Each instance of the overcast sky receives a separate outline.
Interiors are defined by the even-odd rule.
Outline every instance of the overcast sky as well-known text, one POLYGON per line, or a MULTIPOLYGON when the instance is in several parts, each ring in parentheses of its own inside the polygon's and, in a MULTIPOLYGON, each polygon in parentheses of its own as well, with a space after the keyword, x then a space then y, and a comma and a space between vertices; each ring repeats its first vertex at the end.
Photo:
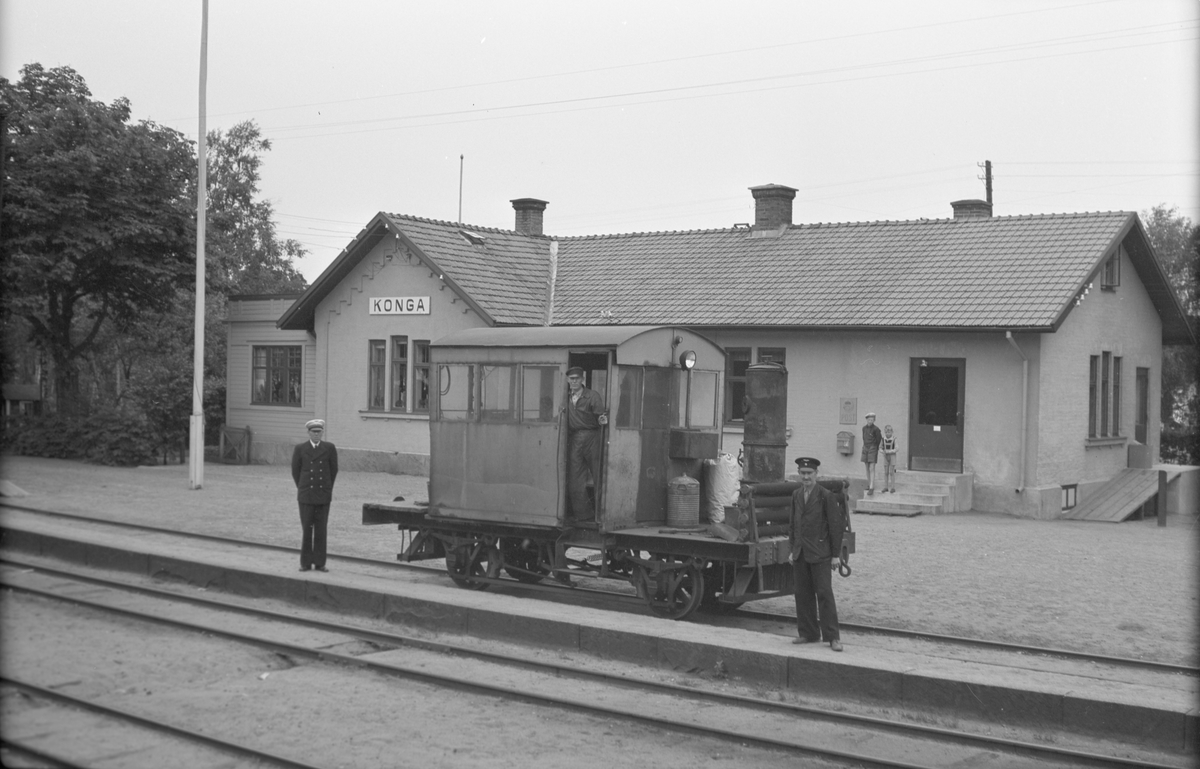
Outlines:
MULTIPOLYGON (((297 265, 311 282, 378 210, 453 221, 458 218, 461 154, 463 222, 512 229, 511 198, 548 199, 544 229, 552 235, 719 228, 754 220, 749 186, 774 183, 796 187, 795 223, 947 218, 952 200, 984 197, 982 161, 993 161, 996 215, 1146 209, 1164 202, 1200 222, 1199 4, 1194 0, 1001 0, 653 2, 534 2, 210 0, 207 126, 220 130, 253 118, 274 144, 265 161, 262 190, 275 207, 280 234, 301 241, 312 252, 297 265)), ((75 67, 98 99, 130 98, 134 113, 197 137, 201 0, 0 0, 0 75, 14 80, 25 63, 75 67)))

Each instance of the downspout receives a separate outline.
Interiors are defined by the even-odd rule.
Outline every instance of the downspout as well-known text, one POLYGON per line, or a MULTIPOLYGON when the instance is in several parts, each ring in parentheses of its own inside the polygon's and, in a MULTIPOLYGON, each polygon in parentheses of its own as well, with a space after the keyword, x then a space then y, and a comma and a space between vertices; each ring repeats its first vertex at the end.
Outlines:
POLYGON ((558 241, 553 239, 550 242, 548 283, 546 297, 546 308, 543 325, 547 326, 551 325, 554 305, 554 294, 556 281, 558 250, 558 241))
POLYGON ((1006 337, 1008 341, 1022 358, 1022 397, 1021 420, 1020 469, 1020 479, 1017 492, 1022 493, 1025 487, 1026 473, 1027 430, 1028 392, 1029 360, 1017 344, 1011 331, 1006 331, 1006 337))

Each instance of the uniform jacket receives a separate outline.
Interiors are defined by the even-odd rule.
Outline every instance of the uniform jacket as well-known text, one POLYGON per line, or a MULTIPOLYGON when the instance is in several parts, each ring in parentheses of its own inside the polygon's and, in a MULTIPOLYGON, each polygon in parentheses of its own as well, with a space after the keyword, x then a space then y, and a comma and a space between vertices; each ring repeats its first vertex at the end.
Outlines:
POLYGON ((571 394, 567 395, 566 407, 569 431, 584 429, 593 430, 599 428, 598 417, 606 412, 601 395, 583 386, 576 404, 571 402, 571 394))
POLYGON ((808 502, 804 502, 804 489, 799 487, 793 494, 789 536, 791 551, 798 561, 801 555, 805 562, 812 563, 829 560, 840 555, 845 522, 841 506, 833 493, 817 484, 809 495, 808 502))
POLYGON ((332 492, 338 471, 338 463, 336 447, 328 441, 322 441, 314 448, 311 442, 307 440, 295 446, 292 459, 292 475, 298 490, 297 499, 300 504, 329 504, 332 499, 332 492))

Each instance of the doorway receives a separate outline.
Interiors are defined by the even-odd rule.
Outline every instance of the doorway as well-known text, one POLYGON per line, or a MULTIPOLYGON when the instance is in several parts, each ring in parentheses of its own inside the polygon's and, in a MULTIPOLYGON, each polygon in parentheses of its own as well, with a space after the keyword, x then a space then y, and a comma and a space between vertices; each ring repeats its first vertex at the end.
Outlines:
POLYGON ((952 358, 911 358, 910 366, 909 470, 954 473, 961 473, 963 465, 965 376, 965 359, 952 358))

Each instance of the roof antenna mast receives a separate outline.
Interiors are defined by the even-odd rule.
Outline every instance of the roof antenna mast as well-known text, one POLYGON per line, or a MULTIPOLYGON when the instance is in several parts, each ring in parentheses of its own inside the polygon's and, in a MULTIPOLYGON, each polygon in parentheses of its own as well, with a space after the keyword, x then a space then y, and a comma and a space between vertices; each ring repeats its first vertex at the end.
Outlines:
POLYGON ((459 190, 458 213, 457 223, 461 225, 462 223, 462 200, 463 178, 464 155, 460 153, 460 181, 459 190))

